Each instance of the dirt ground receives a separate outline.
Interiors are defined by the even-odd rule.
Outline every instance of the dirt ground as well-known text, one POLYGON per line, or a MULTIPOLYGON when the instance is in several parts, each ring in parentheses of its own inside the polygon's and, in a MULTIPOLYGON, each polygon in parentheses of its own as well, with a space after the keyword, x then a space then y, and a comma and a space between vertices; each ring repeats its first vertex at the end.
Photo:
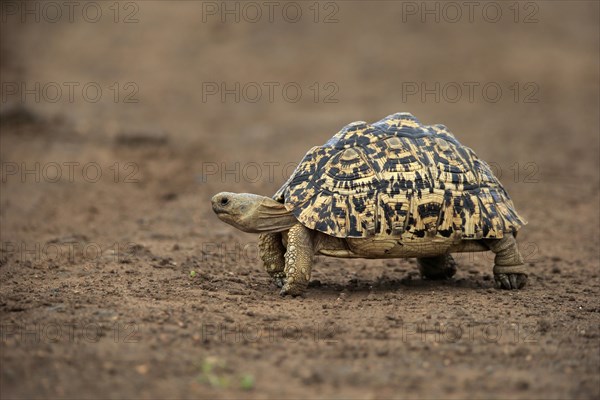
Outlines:
POLYGON ((597 1, 507 2, 481 3, 470 16, 462 2, 460 17, 440 2, 277 2, 269 22, 269 4, 255 2, 262 16, 242 2, 82 2, 70 19, 65 7, 32 2, 3 2, 1 11, 0 198, 0 310, 1 344, 0 394, 3 399, 62 398, 448 398, 599 399, 600 388, 599 7, 597 1), (442 282, 421 280, 414 260, 348 260, 317 257, 309 290, 303 298, 281 298, 261 266, 256 237, 219 222, 210 207, 210 196, 224 190, 272 195, 310 147, 324 143, 345 124, 357 120, 375 121, 397 111, 409 111, 426 124, 442 123, 492 165, 528 224, 519 234, 520 245, 530 269, 529 285, 519 292, 498 291, 493 286, 491 254, 458 255, 459 270, 454 279, 442 282))

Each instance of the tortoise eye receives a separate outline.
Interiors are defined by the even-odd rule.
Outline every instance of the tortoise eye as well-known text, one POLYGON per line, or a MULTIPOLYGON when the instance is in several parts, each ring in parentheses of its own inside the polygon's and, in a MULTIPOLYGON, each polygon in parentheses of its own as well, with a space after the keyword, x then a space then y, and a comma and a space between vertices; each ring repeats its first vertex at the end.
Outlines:
POLYGON ((222 199, 221 197, 220 204, 221 206, 225 206, 229 203, 229 199, 227 197, 223 197, 222 199))

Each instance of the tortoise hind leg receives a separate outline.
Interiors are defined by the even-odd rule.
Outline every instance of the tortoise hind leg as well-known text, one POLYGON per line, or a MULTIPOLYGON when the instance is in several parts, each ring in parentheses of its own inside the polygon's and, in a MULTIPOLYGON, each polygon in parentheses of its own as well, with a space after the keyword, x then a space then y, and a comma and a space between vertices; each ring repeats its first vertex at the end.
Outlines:
POLYGON ((455 275, 457 269, 457 265, 451 254, 445 254, 440 256, 432 257, 417 258, 418 267, 422 277, 432 280, 439 280, 448 279, 455 275))
POLYGON ((286 249, 285 248, 282 241, 282 233, 266 233, 259 236, 259 245, 260 255, 265 269, 273 279, 276 285, 280 288, 285 284, 285 274, 284 270, 285 266, 285 261, 284 257, 286 249))
POLYGON ((493 270, 496 286, 503 289, 520 289, 526 285, 527 279, 527 273, 523 258, 519 252, 516 240, 512 234, 508 234, 501 239, 495 239, 485 240, 485 243, 491 251, 495 253, 494 266, 493 270))

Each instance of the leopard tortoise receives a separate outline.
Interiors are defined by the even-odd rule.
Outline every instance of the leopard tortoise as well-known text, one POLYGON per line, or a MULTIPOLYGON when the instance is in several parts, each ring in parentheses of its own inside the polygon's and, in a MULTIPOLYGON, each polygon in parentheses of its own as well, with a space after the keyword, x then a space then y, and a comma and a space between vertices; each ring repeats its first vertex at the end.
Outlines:
POLYGON ((323 145, 309 150, 289 179, 272 198, 246 193, 218 193, 212 199, 212 208, 221 220, 245 232, 261 233, 259 241, 260 254, 266 270, 281 289, 281 294, 299 295, 305 290, 310 279, 314 254, 347 258, 416 258, 422 276, 429 279, 445 279, 454 275, 457 266, 450 253, 485 251, 490 250, 495 254, 493 271, 496 287, 506 289, 521 289, 527 282, 526 266, 517 246, 516 233, 527 222, 518 215, 510 198, 487 164, 469 148, 462 145, 444 125, 425 126, 409 113, 395 113, 375 123, 354 122, 346 126, 323 145))

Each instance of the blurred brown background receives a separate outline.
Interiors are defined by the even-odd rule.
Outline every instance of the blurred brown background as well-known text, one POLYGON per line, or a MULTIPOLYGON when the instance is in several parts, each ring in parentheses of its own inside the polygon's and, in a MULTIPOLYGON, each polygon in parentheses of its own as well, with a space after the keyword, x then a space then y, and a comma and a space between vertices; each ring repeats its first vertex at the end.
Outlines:
POLYGON ((386 397, 596 398, 600 395, 598 343, 599 141, 599 4, 594 1, 481 2, 395 2, 391 1, 203 2, 199 1, 79 2, 72 6, 59 2, 1 2, 0 72, 1 250, 2 395, 6 398, 84 395, 88 397, 386 397), (445 284, 420 281, 411 260, 379 261, 318 259, 313 286, 305 299, 279 299, 256 257, 256 237, 231 230, 212 215, 208 199, 220 190, 273 194, 309 148, 323 143, 347 123, 357 120, 375 121, 397 111, 408 111, 427 124, 442 123, 493 167, 529 225, 519 235, 532 269, 529 288, 516 294, 493 291, 489 256, 465 259, 456 279, 445 284), (499 341, 466 338, 453 342, 402 335, 422 322, 477 327, 492 325, 506 333, 499 341), (253 341, 207 334, 206 326, 240 329, 249 325, 280 330, 293 324, 301 333, 295 340, 259 338, 253 341), (114 329, 136 329, 136 343, 114 338, 114 329), (333 341, 314 340, 318 326, 333 326, 333 341), (536 340, 510 339, 508 330, 518 326, 536 340), (102 332, 95 342, 80 333, 87 323, 102 332), (64 328, 56 341, 44 330, 52 323, 64 328), (67 323, 76 326, 74 338, 64 334, 67 323), (28 329, 38 333, 32 338, 22 334, 28 329))

